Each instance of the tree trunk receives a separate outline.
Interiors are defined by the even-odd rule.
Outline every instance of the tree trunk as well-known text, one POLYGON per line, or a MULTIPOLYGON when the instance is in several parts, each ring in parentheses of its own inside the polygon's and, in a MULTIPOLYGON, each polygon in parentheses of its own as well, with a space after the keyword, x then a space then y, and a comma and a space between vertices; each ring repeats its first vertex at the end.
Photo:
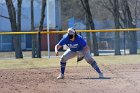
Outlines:
MULTIPOLYGON (((119 29, 119 5, 118 0, 114 0, 114 5, 113 10, 114 12, 113 17, 114 15, 115 28, 118 29, 119 29)), ((115 44, 114 42, 115 48, 115 55, 121 55, 120 50, 120 32, 115 32, 115 44)))
MULTIPOLYGON (((13 31, 17 32, 19 30, 16 30, 20 28, 19 26, 17 29, 16 18, 16 14, 14 6, 12 0, 5 0, 6 2, 7 7, 10 19, 11 27, 12 31, 15 32, 13 31)), ((13 42, 15 53, 16 58, 23 58, 22 52, 21 49, 21 44, 19 35, 13 35, 13 39, 12 37, 13 41, 13 42)), ((19 9, 19 15, 21 12, 20 11, 22 10, 19 9)), ((19 20, 18 20, 19 22, 21 21, 19 20)), ((21 18, 20 16, 19 19, 21 18)), ((18 3, 20 4, 22 3, 18 3)), ((22 5, 18 5, 20 6, 22 5)))
POLYGON ((45 16, 45 12, 46 4, 46 0, 42 0, 42 3, 41 16, 39 28, 39 34, 37 36, 38 41, 37 48, 37 52, 38 58, 41 58, 41 37, 40 33, 43 29, 43 27, 45 16))
MULTIPOLYGON (((88 22, 90 29, 95 30, 94 23, 92 17, 91 11, 90 10, 89 1, 87 0, 81 0, 82 5, 86 13, 88 22)), ((94 56, 99 56, 98 48, 97 39, 95 31, 93 34, 92 32, 93 40, 93 44, 94 56)))
MULTIPOLYGON (((36 35, 32 35, 32 58, 36 58, 37 56, 37 47, 36 40, 36 38, 37 40, 36 35)), ((34 3, 33 5, 34 1, 35 0, 31 0, 30 4, 31 2, 31 31, 34 32, 34 3)))
MULTIPOLYGON (((17 31, 20 32, 21 32, 21 14, 22 4, 22 0, 18 0, 18 15, 17 19, 18 17, 17 22, 17 31)), ((18 35, 19 39, 19 46, 17 47, 21 48, 21 42, 22 44, 21 39, 21 35, 18 35)), ((21 50, 23 49, 20 49, 19 54, 20 52, 19 56, 20 54, 20 58, 23 58, 23 55, 21 50)))
MULTIPOLYGON (((90 40, 91 36, 90 38, 90 33, 86 33, 86 38, 88 46, 89 46, 91 52, 94 52, 92 51, 91 50, 92 50, 91 43, 91 38, 90 40)), ((87 31, 89 28, 89 23, 88 25, 87 15, 85 15, 86 27, 87 31)))
MULTIPOLYGON (((129 34, 130 34, 129 38, 130 36, 130 54, 137 54, 137 37, 136 32, 132 31, 134 32, 130 31, 129 34)), ((128 27, 131 28, 136 28, 136 25, 133 24, 133 19, 132 18, 130 9, 128 5, 128 1, 126 0, 125 0, 126 2, 126 10, 128 17, 128 27)))

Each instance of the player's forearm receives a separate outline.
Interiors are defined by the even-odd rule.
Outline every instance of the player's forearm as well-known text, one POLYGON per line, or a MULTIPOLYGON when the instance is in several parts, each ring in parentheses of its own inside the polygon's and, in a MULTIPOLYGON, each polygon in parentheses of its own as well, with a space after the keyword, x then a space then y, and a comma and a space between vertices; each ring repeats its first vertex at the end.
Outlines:
POLYGON ((56 45, 55 48, 55 53, 58 52, 58 45, 56 45))
POLYGON ((63 46, 57 45, 55 47, 55 52, 59 52, 57 51, 63 46))

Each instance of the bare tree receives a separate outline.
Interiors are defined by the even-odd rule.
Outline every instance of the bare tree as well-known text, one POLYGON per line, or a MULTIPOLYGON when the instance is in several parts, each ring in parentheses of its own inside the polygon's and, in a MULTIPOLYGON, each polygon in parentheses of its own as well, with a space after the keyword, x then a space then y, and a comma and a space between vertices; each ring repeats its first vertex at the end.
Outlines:
MULTIPOLYGON (((80 0, 82 5, 84 9, 86 14, 87 20, 89 27, 89 29, 95 30, 94 21, 93 23, 92 15, 90 10, 89 1, 87 0, 80 0)), ((94 54, 95 56, 99 56, 98 47, 96 35, 96 33, 92 33, 93 39, 93 46, 94 44, 93 48, 94 54)))
POLYGON ((43 29, 43 27, 45 16, 45 12, 46 4, 46 0, 42 0, 42 4, 41 13, 41 17, 39 27, 39 34, 37 36, 37 40, 38 38, 37 43, 37 57, 40 58, 41 58, 41 37, 40 33, 43 29))
MULTIPOLYGON (((136 24, 135 26, 132 16, 132 12, 130 10, 129 3, 128 5, 128 0, 109 0, 107 1, 111 4, 109 5, 105 4, 107 3, 102 4, 103 6, 113 14, 115 25, 115 26, 118 30, 120 27, 123 28, 136 28, 136 24)), ((136 54, 137 52, 137 41, 136 43, 137 39, 136 33, 135 31, 133 32, 124 32, 124 35, 127 36, 127 39, 130 50, 130 54, 136 54)), ((115 33, 115 54, 118 54, 116 55, 120 54, 119 49, 120 51, 119 46, 120 48, 119 44, 120 40, 118 39, 120 38, 119 33, 115 33)), ((101 1, 104 2, 106 1, 101 1)))
MULTIPOLYGON (((101 3, 102 6, 106 8, 106 9, 112 13, 114 20, 116 30, 117 28, 118 30, 121 26, 119 19, 120 19, 119 8, 120 7, 119 4, 119 0, 106 0, 104 1, 102 0, 101 3)), ((119 32, 115 32, 115 43, 114 41, 115 49, 115 55, 121 55, 120 50, 120 33, 119 32)))
MULTIPOLYGON (((121 19, 126 29, 127 28, 136 28, 136 24, 134 24, 131 11, 130 10, 130 6, 129 8, 128 1, 126 0, 122 0, 121 3, 122 14, 123 14, 121 17, 121 19)), ((129 44, 130 52, 130 54, 137 54, 137 36, 135 31, 131 32, 133 31, 131 31, 127 33, 127 40, 129 44)))
MULTIPOLYGON (((17 27, 16 16, 15 8, 13 4, 12 0, 5 0, 6 2, 7 7, 10 19, 11 27, 13 32, 18 32, 17 28, 18 29, 17 27)), ((21 44, 19 35, 13 35, 13 42, 15 53, 16 58, 23 58, 21 47, 21 44)), ((20 2, 19 4, 21 4, 20 2)))

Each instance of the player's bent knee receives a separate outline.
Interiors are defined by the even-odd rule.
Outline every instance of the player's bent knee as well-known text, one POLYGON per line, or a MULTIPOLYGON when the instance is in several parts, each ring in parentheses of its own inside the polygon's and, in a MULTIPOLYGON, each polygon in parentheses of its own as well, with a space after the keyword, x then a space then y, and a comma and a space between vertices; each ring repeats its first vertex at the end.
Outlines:
POLYGON ((86 58, 84 59, 88 62, 86 63, 92 64, 92 63, 94 60, 90 54, 91 53, 87 53, 84 58, 86 58))
POLYGON ((92 57, 85 57, 85 60, 88 62, 86 63, 92 64, 94 60, 92 57))
POLYGON ((87 63, 92 64, 93 60, 92 59, 88 59, 87 61, 86 59, 87 63))
POLYGON ((67 60, 67 58, 63 55, 60 60, 60 62, 66 62, 67 60))

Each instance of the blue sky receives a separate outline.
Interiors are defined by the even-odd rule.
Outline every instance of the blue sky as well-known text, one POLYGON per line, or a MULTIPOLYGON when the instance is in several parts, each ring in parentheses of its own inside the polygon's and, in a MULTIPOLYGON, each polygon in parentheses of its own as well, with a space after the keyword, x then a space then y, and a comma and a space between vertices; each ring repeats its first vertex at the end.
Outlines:
MULTIPOLYGON (((22 7, 30 7, 30 0, 23 0, 23 2, 22 5, 23 3, 22 7)), ((34 5, 36 6, 37 5, 41 5, 41 0, 34 0, 34 5)), ((5 4, 5 0, 0 0, 0 4, 5 4)), ((18 4, 17 3, 17 0, 13 0, 14 5, 18 4)))
MULTIPOLYGON (((22 28, 21 26, 22 30, 27 30, 25 31, 30 30, 30 0, 23 0, 22 11, 22 28)), ((35 27, 38 27, 40 19, 40 14, 41 10, 40 12, 41 8, 41 4, 42 3, 38 2, 42 0, 35 0, 34 5, 35 12, 34 10, 35 16, 34 14, 35 20, 34 19, 35 23, 35 27)), ((11 29, 10 25, 9 20, 8 20, 4 18, 0 17, 0 30, 2 31, 6 31, 11 30, 11 29), (7 27, 4 26, 7 25, 7 27)), ((7 8, 5 2, 5 0, 0 0, 0 14, 4 16, 7 16, 8 18, 8 13, 7 8)), ((16 9, 17 7, 17 2, 16 1, 18 0, 13 0, 13 2, 16 9)), ((45 17, 45 21, 44 25, 46 25, 46 19, 45 17)))
POLYGON ((0 0, 0 3, 5 3, 5 0, 0 0))

